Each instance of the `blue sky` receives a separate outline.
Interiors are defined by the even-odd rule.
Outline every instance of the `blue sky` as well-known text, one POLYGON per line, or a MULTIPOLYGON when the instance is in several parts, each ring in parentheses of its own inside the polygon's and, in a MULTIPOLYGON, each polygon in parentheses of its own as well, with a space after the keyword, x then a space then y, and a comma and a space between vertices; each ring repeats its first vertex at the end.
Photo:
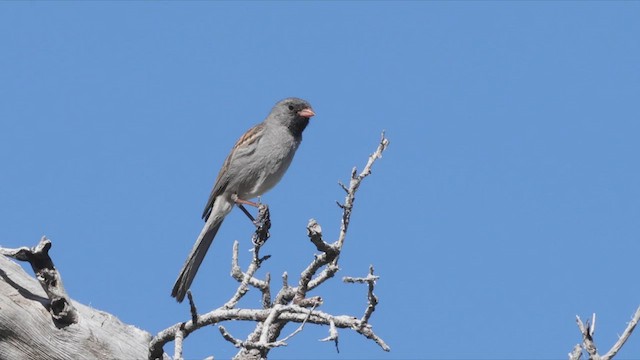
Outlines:
MULTIPOLYGON (((376 289, 381 302, 371 320, 376 331, 392 348, 391 354, 347 330, 340 331, 340 355, 331 344, 316 341, 327 336, 327 328, 310 327, 270 355, 276 359, 561 359, 581 340, 573 318, 597 313, 596 341, 603 353, 613 344, 640 302, 637 280, 640 227, 640 109, 640 2, 468 2, 58 2, 0 2, 0 245, 10 247, 35 244, 45 234, 54 242, 52 254, 71 297, 154 333, 188 317, 188 307, 168 297, 177 274, 202 225, 200 215, 220 165, 238 136, 263 118, 276 101, 292 95, 310 100, 316 112, 289 172, 275 189, 262 198, 272 210, 272 237, 264 251, 273 255, 260 272, 297 274, 310 261, 314 249, 305 237, 308 218, 318 219, 329 241, 338 235, 340 213, 334 201, 344 196, 336 181, 346 181, 352 166, 362 167, 384 128, 392 144, 360 190, 338 277, 314 294, 325 297, 324 312, 361 315, 366 302, 366 287, 340 284, 339 277, 364 275, 371 263, 381 277, 376 289)), ((232 240, 239 239, 244 262, 248 261, 251 226, 238 210, 227 218, 192 287, 200 310, 221 306, 237 285, 228 275, 232 240)), ((236 351, 211 327, 187 338, 187 358, 230 358, 236 351)), ((638 359, 640 340, 636 333, 616 359, 638 359)), ((233 323, 227 328, 240 338, 246 328, 233 323)), ((243 306, 258 306, 256 294, 250 293, 243 306)))

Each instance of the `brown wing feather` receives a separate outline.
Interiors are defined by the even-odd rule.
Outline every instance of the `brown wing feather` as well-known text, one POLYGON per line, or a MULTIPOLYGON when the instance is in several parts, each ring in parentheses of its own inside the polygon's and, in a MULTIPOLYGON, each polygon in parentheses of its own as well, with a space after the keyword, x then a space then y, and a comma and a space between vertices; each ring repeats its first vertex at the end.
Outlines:
POLYGON ((259 136, 257 136, 262 130, 265 124, 261 123, 250 129, 241 136, 235 144, 230 153, 225 160, 221 169, 217 177, 207 202, 202 215, 202 218, 206 221, 210 214, 216 197, 224 192, 230 180, 228 177, 228 168, 231 161, 239 149, 241 149, 254 143, 258 140, 259 136))

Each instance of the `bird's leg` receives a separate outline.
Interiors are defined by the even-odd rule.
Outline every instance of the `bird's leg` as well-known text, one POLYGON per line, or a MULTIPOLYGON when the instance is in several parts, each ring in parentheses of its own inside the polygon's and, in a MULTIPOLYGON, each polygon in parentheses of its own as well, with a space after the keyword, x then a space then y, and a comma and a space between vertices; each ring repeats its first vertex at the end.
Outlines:
POLYGON ((255 219, 245 207, 240 203, 236 203, 236 204, 243 212, 251 221, 254 225, 256 224, 256 220, 255 219))
POLYGON ((242 204, 252 206, 258 208, 259 206, 259 204, 248 200, 244 200, 239 198, 237 198, 234 200, 236 204, 242 204))
POLYGON ((258 208, 260 205, 256 203, 246 200, 241 199, 236 196, 234 200, 235 204, 239 207, 252 222, 253 224, 257 226, 255 218, 250 214, 250 212, 242 205, 247 205, 252 206, 258 208))

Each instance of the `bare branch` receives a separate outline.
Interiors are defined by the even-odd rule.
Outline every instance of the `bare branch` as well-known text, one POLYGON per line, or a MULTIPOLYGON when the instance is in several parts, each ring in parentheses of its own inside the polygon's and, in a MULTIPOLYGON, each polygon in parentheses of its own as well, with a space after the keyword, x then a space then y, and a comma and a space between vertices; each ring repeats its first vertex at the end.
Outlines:
POLYGON ((326 243, 323 239, 322 233, 322 229, 315 219, 310 219, 307 228, 307 234, 310 240, 316 247, 318 251, 325 252, 335 251, 330 244, 326 243))
POLYGON ((316 307, 317 306, 313 306, 312 309, 309 310, 309 314, 308 315, 299 327, 293 332, 289 335, 282 339, 282 342, 286 342, 287 341, 298 333, 302 331, 309 318, 312 314, 316 307))
POLYGON ((574 349, 567 355, 569 356, 569 360, 578 360, 581 358, 582 354, 582 348, 580 344, 576 344, 574 347, 574 349))
POLYGON ((245 273, 242 272, 238 263, 238 241, 234 241, 232 256, 232 267, 231 276, 240 282, 240 284, 236 291, 229 301, 223 306, 226 308, 233 308, 239 301, 249 290, 249 285, 259 289, 263 294, 263 299, 270 299, 270 294, 264 293, 269 291, 268 286, 268 282, 256 279, 254 275, 261 265, 268 257, 260 258, 259 251, 269 238, 269 231, 271 224, 268 206, 260 204, 258 216, 254 222, 257 226, 252 238, 252 243, 254 244, 252 261, 245 273))
POLYGON ((325 342, 330 341, 334 341, 336 349, 336 350, 339 354, 338 337, 338 332, 336 328, 335 324, 333 320, 331 320, 330 323, 329 332, 329 336, 319 340, 325 342))
POLYGON ((238 287, 236 291, 229 301, 223 306, 229 309, 234 307, 239 301, 249 290, 248 285, 253 279, 253 283, 256 287, 260 286, 257 279, 256 280, 253 276, 259 267, 259 263, 254 255, 254 262, 253 260, 244 274, 237 265, 238 245, 238 241, 235 241, 233 247, 233 258, 232 275, 235 279, 240 281, 240 285, 238 287), (239 271, 240 276, 237 276, 239 271))
MULTIPOLYGON (((600 360, 600 356, 597 351, 597 349, 592 337, 593 333, 589 320, 585 326, 579 316, 576 316, 576 321, 579 328, 583 336, 583 345, 585 349, 590 355, 590 359, 595 360, 600 360)), ((594 316, 595 319, 595 313, 594 316)))
POLYGON ((198 322, 197 321, 198 314, 197 313, 197 309, 195 305, 195 303, 193 299, 193 296, 190 290, 187 290, 187 295, 190 307, 191 318, 194 323, 198 322))
MULTIPOLYGON (((382 154, 390 144, 383 131, 380 142, 375 152, 371 155, 369 157, 368 161, 363 170, 359 175, 356 175, 358 170, 354 167, 351 174, 351 178, 344 204, 340 207, 343 209, 343 213, 340 232, 336 247, 341 250, 345 239, 349 224, 351 213, 355 199, 355 194, 364 178, 371 174, 371 168, 376 160, 382 157, 382 154)), ((337 264, 337 257, 333 261, 337 264)))
POLYGON ((284 272, 282 276, 283 285, 276 296, 274 303, 277 304, 285 304, 292 300, 295 295, 296 289, 290 286, 288 282, 288 273, 284 272))
POLYGON ((338 265, 331 264, 327 264, 327 266, 323 269, 321 273, 319 274, 308 283, 308 291, 312 290, 327 280, 335 275, 339 269, 338 265))
POLYGON ((268 308, 272 306, 271 299, 271 294, 270 285, 271 277, 270 273, 266 273, 265 278, 265 282, 264 280, 265 285, 264 287, 260 289, 262 293, 262 303, 264 309, 268 308))
POLYGON ((339 180, 338 185, 346 192, 344 193, 348 193, 349 191, 349 190, 346 186, 345 184, 340 181, 339 180))
POLYGON ((230 342, 237 348, 241 347, 243 342, 240 340, 234 337, 222 326, 222 325, 218 327, 220 332, 224 339, 230 342))
POLYGON ((150 345, 150 359, 158 359, 162 358, 162 348, 167 342, 175 340, 176 335, 179 330, 183 331, 183 338, 200 328, 230 320, 253 321, 266 324, 269 317, 271 316, 273 320, 269 320, 270 323, 277 324, 291 322, 301 323, 306 321, 310 323, 325 325, 330 325, 331 321, 334 321, 336 327, 340 328, 353 329, 368 338, 373 340, 377 343, 386 351, 390 350, 388 346, 373 332, 369 324, 362 324, 360 320, 351 316, 343 315, 336 316, 328 314, 318 310, 311 311, 302 307, 293 304, 289 305, 280 305, 276 311, 277 315, 277 323, 274 313, 272 309, 228 309, 220 308, 203 315, 200 315, 195 323, 191 321, 176 324, 160 332, 152 341, 150 345))
POLYGON ((181 328, 176 331, 174 345, 175 349, 174 356, 174 360, 182 360, 183 358, 183 348, 184 332, 181 328))
POLYGON ((626 342, 640 320, 640 306, 638 308, 622 334, 618 340, 608 352, 604 355, 602 357, 603 360, 609 360, 613 358, 618 352, 626 342))
POLYGON ((596 316, 594 312, 591 319, 585 325, 582 321, 579 316, 576 316, 576 322, 583 337, 582 345, 578 344, 569 355, 570 360, 577 360, 581 357, 582 348, 587 351, 590 360, 611 360, 620 350, 629 338, 640 320, 640 307, 638 307, 632 318, 623 332, 617 341, 605 355, 599 355, 595 344, 594 337, 596 316))
POLYGON ((362 327, 356 330, 359 333, 363 335, 367 338, 372 340, 378 344, 383 350, 389 352, 390 348, 378 335, 374 333, 371 327, 371 325, 367 324, 362 327))
POLYGON ((322 267, 331 263, 338 255, 341 250, 341 247, 337 247, 335 243, 330 245, 322 240, 322 231, 320 225, 313 219, 311 219, 307 226, 308 235, 311 241, 322 254, 315 256, 314 259, 301 274, 297 289, 295 294, 294 303, 299 304, 302 302, 309 290, 309 284, 313 277, 318 271, 322 267))
POLYGON ((347 283, 368 283, 368 304, 364 314, 360 321, 364 324, 366 324, 374 311, 376 306, 378 303, 378 298, 373 292, 375 286, 375 282, 380 278, 373 275, 374 269, 372 264, 369 269, 369 274, 364 278, 343 277, 343 281, 347 283))
POLYGON ((278 317, 278 316, 283 310, 284 306, 276 303, 270 311, 269 315, 265 321, 262 328, 262 332, 260 338, 260 343, 264 344, 268 343, 269 328, 274 322, 278 317))

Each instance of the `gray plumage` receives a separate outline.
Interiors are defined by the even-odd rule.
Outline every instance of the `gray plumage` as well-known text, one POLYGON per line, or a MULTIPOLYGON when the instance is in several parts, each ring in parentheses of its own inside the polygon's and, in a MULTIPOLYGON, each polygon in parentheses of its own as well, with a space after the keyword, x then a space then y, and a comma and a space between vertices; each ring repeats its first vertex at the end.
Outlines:
POLYGON ((315 115, 309 103, 304 100, 296 98, 287 98, 277 103, 263 122, 248 130, 236 143, 224 162, 213 187, 202 216, 205 224, 179 274, 171 294, 178 302, 182 302, 207 251, 227 214, 231 211, 236 200, 249 200, 265 193, 278 183, 288 168, 302 139, 302 133, 309 122, 309 118, 315 115))

